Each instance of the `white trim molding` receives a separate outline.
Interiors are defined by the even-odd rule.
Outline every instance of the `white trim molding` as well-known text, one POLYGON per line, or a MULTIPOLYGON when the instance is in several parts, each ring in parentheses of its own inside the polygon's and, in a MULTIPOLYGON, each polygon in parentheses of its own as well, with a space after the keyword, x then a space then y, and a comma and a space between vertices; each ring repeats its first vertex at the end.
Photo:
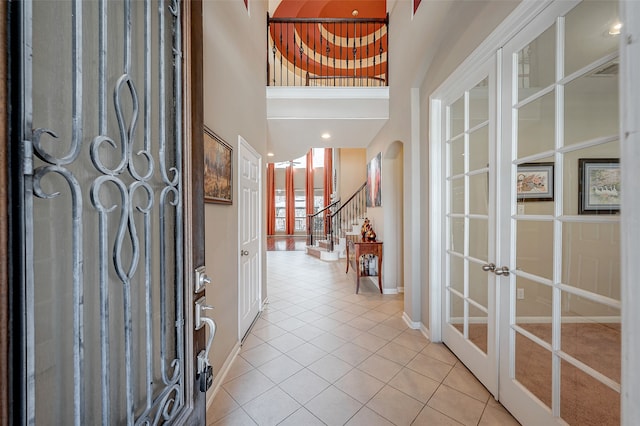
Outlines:
MULTIPOLYGON (((636 308, 640 298, 640 288, 637 284, 637 278, 640 274, 640 263, 636 260, 640 249, 640 217, 635 213, 640 207, 640 191, 634 190, 627 192, 622 200, 621 219, 621 264, 622 340, 621 391, 621 425, 628 426, 640 424, 640 349, 640 310, 636 308)), ((640 82, 637 77, 640 73, 640 1, 620 1, 620 17, 623 24, 621 42, 620 73, 620 102, 621 124, 620 132, 621 162, 621 184, 631 188, 640 178, 640 82)))
POLYGON ((412 321, 411 320, 409 316, 406 312, 403 312, 402 318, 405 322, 409 328, 417 330, 421 328, 421 323, 412 321))

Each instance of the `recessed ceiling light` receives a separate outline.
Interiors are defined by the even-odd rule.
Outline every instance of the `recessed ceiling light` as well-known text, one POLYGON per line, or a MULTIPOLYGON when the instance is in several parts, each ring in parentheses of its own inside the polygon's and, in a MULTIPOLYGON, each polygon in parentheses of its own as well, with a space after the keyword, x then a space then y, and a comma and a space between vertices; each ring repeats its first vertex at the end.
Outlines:
POLYGON ((611 27, 608 33, 610 34, 608 35, 619 35, 621 31, 622 25, 622 23, 618 22, 611 27))
POLYGON ((356 9, 355 8, 352 12, 352 16, 355 17, 357 17, 359 13, 360 12, 356 9))
POLYGON ((326 140, 331 138, 331 134, 329 133, 324 133, 321 135, 322 139, 325 139, 326 140))
POLYGON ((269 157, 273 157, 274 155, 274 153, 270 152, 268 152, 267 155, 269 157))

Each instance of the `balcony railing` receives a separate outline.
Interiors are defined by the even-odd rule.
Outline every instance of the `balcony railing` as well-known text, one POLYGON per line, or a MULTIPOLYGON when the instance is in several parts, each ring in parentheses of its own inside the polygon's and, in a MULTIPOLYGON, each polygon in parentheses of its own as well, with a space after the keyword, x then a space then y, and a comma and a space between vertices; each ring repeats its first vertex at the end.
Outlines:
POLYGON ((267 67, 267 84, 271 86, 301 86, 366 87, 387 86, 389 81, 388 58, 388 17, 375 19, 371 18, 360 19, 356 18, 335 19, 329 18, 271 18, 267 13, 268 62, 267 67))

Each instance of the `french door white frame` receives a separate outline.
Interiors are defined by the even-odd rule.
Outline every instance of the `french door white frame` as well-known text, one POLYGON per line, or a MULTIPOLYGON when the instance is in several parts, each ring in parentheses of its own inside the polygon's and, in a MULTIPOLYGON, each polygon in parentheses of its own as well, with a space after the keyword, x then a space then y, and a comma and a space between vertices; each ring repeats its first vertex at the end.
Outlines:
MULTIPOLYGON (((622 284, 621 289, 622 313, 622 356, 621 375, 623 379, 621 385, 621 425, 628 426, 640 424, 640 378, 640 310, 636 307, 640 299, 640 288, 637 284, 637 277, 640 277, 640 264, 637 260, 640 249, 640 222, 636 213, 640 208, 640 190, 627 191, 622 201, 623 205, 621 220, 621 254, 622 284)), ((620 84, 624 89, 620 91, 621 132, 621 161, 624 165, 621 176, 622 184, 628 188, 632 187, 631 182, 640 182, 640 81, 638 77, 640 73, 640 1, 621 1, 620 8, 620 16, 623 23, 620 56, 620 84)))

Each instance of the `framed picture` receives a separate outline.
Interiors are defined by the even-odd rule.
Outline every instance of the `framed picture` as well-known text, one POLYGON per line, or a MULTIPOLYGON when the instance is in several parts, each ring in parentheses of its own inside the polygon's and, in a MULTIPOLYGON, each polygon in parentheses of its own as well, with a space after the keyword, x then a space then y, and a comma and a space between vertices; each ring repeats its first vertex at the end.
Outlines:
POLYGON ((531 201, 554 201, 554 163, 550 162, 544 162, 542 163, 525 163, 518 166, 517 177, 517 199, 531 201))
POLYGON ((205 202, 213 203, 232 204, 232 168, 233 158, 232 147, 225 142, 211 130, 206 127, 204 129, 204 196, 205 202))
POLYGON ((598 159, 590 158, 588 159, 579 159, 578 167, 579 175, 579 214, 617 214, 620 210, 620 202, 621 180, 619 161, 617 158, 604 158, 598 159))
POLYGON ((366 197, 366 207, 377 207, 381 206, 381 153, 378 153, 367 165, 366 197))

